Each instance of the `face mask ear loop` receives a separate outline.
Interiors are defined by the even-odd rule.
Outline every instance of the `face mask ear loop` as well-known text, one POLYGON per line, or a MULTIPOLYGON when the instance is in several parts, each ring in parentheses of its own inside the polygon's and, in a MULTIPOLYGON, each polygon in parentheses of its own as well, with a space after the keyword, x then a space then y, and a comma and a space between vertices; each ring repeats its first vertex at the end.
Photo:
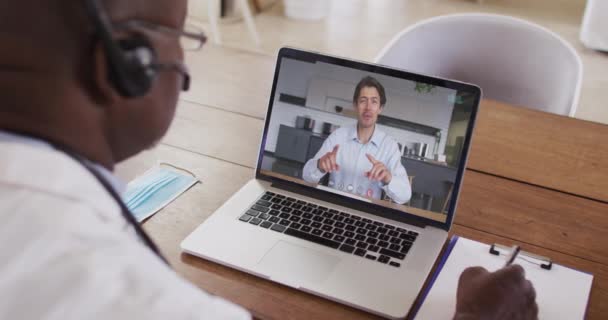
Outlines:
POLYGON ((187 172, 188 173, 195 178, 196 178, 197 182, 199 182, 201 181, 197 175, 192 172, 188 170, 174 165, 167 162, 160 162, 159 165, 165 165, 181 171, 187 172))

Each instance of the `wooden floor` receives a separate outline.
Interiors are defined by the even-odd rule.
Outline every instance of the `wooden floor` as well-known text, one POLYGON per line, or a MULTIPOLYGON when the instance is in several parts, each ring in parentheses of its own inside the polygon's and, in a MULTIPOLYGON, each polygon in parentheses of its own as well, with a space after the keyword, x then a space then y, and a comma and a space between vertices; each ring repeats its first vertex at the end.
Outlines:
MULTIPOLYGON (((435 16, 454 13, 479 12, 511 15, 531 21, 547 28, 563 37, 575 48, 582 58, 584 69, 580 106, 574 117, 608 124, 608 109, 606 103, 608 96, 608 54, 597 52, 586 48, 579 42, 579 32, 585 6, 585 0, 485 0, 480 4, 474 0, 327 0, 331 3, 328 17, 321 21, 300 21, 288 19, 284 16, 281 0, 254 18, 262 40, 261 46, 256 46, 248 34, 244 23, 239 21, 219 25, 225 46, 274 55, 280 47, 288 45, 351 58, 372 61, 379 51, 395 34, 418 21, 435 16)), ((200 21, 206 17, 206 12, 201 12, 199 8, 206 8, 205 0, 191 0, 191 21, 200 21)), ((209 32, 208 25, 203 22, 202 26, 209 32)))

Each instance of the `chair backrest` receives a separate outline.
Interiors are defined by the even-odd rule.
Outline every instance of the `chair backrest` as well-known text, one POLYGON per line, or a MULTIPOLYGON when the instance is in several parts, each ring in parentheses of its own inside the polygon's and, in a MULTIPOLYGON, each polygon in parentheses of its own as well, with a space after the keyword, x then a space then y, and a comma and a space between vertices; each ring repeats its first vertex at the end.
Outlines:
POLYGON ((432 18, 418 23, 404 30, 397 35, 384 47, 376 58, 377 63, 414 72, 432 75, 477 84, 482 88, 484 97, 491 99, 559 114, 573 116, 576 110, 579 98, 583 70, 581 59, 573 47, 556 34, 540 26, 527 21, 507 16, 487 14, 457 14, 432 18))

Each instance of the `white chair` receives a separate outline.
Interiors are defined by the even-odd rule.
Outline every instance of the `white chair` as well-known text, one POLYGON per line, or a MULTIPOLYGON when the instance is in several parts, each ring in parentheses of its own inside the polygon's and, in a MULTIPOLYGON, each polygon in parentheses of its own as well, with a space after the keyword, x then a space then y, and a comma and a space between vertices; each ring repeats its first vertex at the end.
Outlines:
POLYGON ((506 16, 487 14, 455 14, 428 19, 407 28, 394 37, 381 51, 374 61, 378 63, 411 71, 477 84, 482 88, 484 97, 517 105, 563 115, 573 116, 577 108, 581 87, 583 67, 579 56, 573 47, 556 34, 540 26, 521 19, 506 16))
MULTIPOLYGON (((253 18, 252 13, 247 0, 236 0, 235 2, 242 14, 250 34, 255 44, 259 46, 261 41, 253 18)), ((220 16, 220 0, 207 0, 208 6, 208 17, 213 35, 214 35, 214 40, 216 44, 221 45, 222 43, 219 27, 218 17, 220 16)))

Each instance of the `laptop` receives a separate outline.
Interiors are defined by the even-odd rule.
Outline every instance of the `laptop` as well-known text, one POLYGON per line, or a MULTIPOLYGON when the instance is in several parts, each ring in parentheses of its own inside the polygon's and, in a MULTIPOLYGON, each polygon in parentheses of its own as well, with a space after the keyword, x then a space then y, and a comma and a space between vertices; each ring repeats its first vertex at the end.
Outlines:
POLYGON ((278 54, 272 89, 259 150, 255 176, 180 243, 184 252, 294 288, 382 316, 396 319, 405 318, 416 299, 446 240, 454 217, 481 94, 480 88, 470 84, 418 74, 379 65, 290 48, 282 48, 278 54))

